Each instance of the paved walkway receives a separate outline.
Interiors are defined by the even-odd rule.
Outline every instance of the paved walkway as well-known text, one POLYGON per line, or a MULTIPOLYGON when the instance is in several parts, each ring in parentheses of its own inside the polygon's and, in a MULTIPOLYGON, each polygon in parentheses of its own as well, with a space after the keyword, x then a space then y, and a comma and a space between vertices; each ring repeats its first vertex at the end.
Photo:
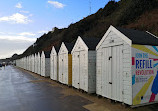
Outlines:
POLYGON ((99 99, 94 95, 90 95, 85 93, 82 93, 77 90, 58 83, 53 81, 48 78, 45 78, 33 73, 14 67, 10 66, 1 69, 0 72, 0 111, 144 111, 158 111, 158 105, 156 104, 143 107, 132 109, 129 107, 124 107, 121 103, 117 103, 113 104, 107 99, 103 98, 99 99))
POLYGON ((77 96, 71 97, 67 98, 69 97, 62 98, 63 95, 60 93, 61 89, 60 87, 53 88, 50 84, 49 82, 45 81, 39 77, 35 77, 26 72, 20 70, 10 66, 9 66, 4 69, 0 70, 0 111, 87 111, 86 109, 82 107, 84 105, 91 102, 81 97, 77 96))

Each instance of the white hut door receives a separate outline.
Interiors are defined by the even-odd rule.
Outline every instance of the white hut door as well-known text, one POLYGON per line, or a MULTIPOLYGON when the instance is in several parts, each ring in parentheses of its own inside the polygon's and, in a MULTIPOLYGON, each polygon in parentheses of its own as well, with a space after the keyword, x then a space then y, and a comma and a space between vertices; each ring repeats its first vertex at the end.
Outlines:
POLYGON ((112 47, 112 69, 111 67, 112 71, 111 69, 112 79, 112 99, 119 101, 122 101, 122 85, 123 87, 122 80, 122 76, 123 70, 122 72, 123 65, 122 67, 123 63, 122 65, 123 58, 122 60, 123 53, 122 52, 123 46, 121 45, 116 46, 112 47))
POLYGON ((54 81, 54 54, 51 59, 52 59, 51 64, 51 69, 52 71, 51 74, 54 81))
POLYGON ((53 76, 54 80, 57 80, 57 76, 56 78, 57 74, 56 72, 57 70, 57 66, 56 68, 57 62, 56 64, 57 60, 56 62, 56 56, 54 54, 53 59, 53 76))
POLYGON ((84 57, 85 52, 84 51, 80 51, 79 56, 79 72, 80 80, 79 78, 80 82, 80 88, 86 91, 86 83, 85 85, 86 77, 85 79, 86 76, 84 72, 85 70, 84 71, 85 65, 85 55, 84 57))
POLYGON ((59 62, 59 81, 62 82, 62 68, 63 70, 62 66, 63 68, 62 63, 62 55, 59 55, 59 59, 60 57, 59 62))
POLYGON ((40 67, 42 67, 41 71, 41 75, 44 76, 44 60, 42 56, 41 64, 40 67))
POLYGON ((68 54, 64 54, 64 83, 67 84, 68 84, 68 54))
POLYGON ((43 60, 41 56, 41 68, 40 66, 41 72, 41 76, 43 76, 43 70, 42 72, 43 66, 43 60))
POLYGON ((41 56, 41 68, 40 66, 41 70, 41 74, 43 77, 43 60, 41 56))
POLYGON ((117 45, 119 46, 116 46, 104 48, 104 54, 103 58, 104 56, 103 62, 104 60, 103 66, 104 64, 103 71, 103 78, 104 78, 102 82, 103 84, 103 96, 113 99, 113 100, 122 101, 122 73, 123 73, 122 70, 122 45, 117 45))
POLYGON ((46 60, 44 56, 43 61, 43 76, 46 76, 46 70, 45 72, 46 66, 46 60))
POLYGON ((44 68, 44 58, 42 57, 41 65, 42 69, 41 72, 43 77, 44 75, 45 77, 44 68))
POLYGON ((61 60, 62 64, 62 73, 61 78, 61 82, 64 83, 64 55, 65 54, 61 55, 62 61, 61 60))
POLYGON ((41 63, 41 75, 44 76, 44 58, 42 56, 41 63))
POLYGON ((102 66, 103 64, 102 74, 102 78, 103 76, 102 81, 102 93, 104 97, 106 97, 111 98, 112 94, 111 96, 112 92, 112 86, 111 73, 111 69, 112 71, 111 66, 111 56, 112 58, 111 51, 111 47, 106 47, 108 48, 103 48, 103 55, 104 53, 102 64, 103 62, 102 66))
POLYGON ((76 72, 76 75, 75 73, 76 77, 75 78, 76 82, 76 86, 79 90, 80 86, 80 59, 79 55, 80 57, 79 52, 76 52, 76 70, 75 68, 76 72))

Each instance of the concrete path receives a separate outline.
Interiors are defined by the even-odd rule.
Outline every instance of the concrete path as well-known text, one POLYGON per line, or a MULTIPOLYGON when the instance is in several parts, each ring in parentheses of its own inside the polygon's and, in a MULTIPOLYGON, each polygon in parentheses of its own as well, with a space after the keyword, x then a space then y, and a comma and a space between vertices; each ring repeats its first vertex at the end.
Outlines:
POLYGON ((49 82, 45 81, 39 77, 35 77, 26 72, 20 70, 10 66, 8 66, 4 69, 3 67, 0 71, 0 111, 87 111, 86 109, 82 107, 84 105, 91 102, 88 101, 83 98, 78 96, 74 96, 62 98, 62 94, 60 93, 61 89, 60 87, 53 88, 50 84, 49 82))
POLYGON ((156 104, 143 107, 141 107, 133 109, 132 108, 123 106, 121 103, 111 103, 110 100, 103 98, 99 99, 94 95, 90 95, 86 93, 82 93, 77 90, 58 83, 53 81, 48 78, 45 78, 33 73, 14 67, 10 66, 1 69, 0 72, 0 111, 144 111, 157 111, 158 109, 158 105, 156 104))

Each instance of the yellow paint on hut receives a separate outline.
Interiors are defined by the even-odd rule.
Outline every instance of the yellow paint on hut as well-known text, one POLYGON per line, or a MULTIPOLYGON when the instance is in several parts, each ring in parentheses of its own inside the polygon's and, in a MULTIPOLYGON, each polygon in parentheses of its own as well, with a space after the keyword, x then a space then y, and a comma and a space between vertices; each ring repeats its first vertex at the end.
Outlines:
POLYGON ((68 85, 72 85, 72 55, 70 54, 68 54, 68 85))

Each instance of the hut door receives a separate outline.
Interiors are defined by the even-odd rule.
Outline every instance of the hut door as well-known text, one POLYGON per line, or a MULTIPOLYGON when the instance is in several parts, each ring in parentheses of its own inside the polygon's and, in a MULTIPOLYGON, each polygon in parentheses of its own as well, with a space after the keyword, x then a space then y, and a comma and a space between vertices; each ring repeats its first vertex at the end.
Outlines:
POLYGON ((43 61, 43 75, 46 76, 46 69, 45 71, 46 67, 46 60, 44 56, 43 61))
POLYGON ((111 47, 106 47, 108 48, 103 48, 103 55, 104 53, 102 64, 103 62, 102 66, 103 64, 102 73, 102 93, 104 97, 111 98, 112 90, 112 85, 111 72, 112 68, 111 70, 111 61, 112 57, 111 59, 112 56, 111 51, 111 47))
POLYGON ((80 60, 79 55, 80 57, 79 52, 76 52, 76 70, 75 68, 76 72, 75 77, 76 75, 75 79, 76 83, 76 86, 79 90, 80 86, 80 60))
POLYGON ((51 62, 52 66, 51 67, 52 71, 51 74, 52 72, 52 77, 54 81, 54 54, 51 59, 53 60, 51 62))
POLYGON ((122 72, 123 67, 122 64, 123 66, 122 62, 123 58, 122 60, 123 52, 122 53, 123 46, 121 45, 116 46, 112 47, 112 69, 111 67, 112 71, 111 69, 112 79, 112 99, 119 101, 122 101, 122 84, 123 86, 122 81, 122 76, 123 70, 122 72))
POLYGON ((68 74, 69 76, 68 71, 68 54, 64 54, 64 83, 67 84, 68 84, 68 74))
POLYGON ((64 53, 61 57, 62 59, 61 63, 62 61, 62 73, 61 78, 61 82, 64 83, 64 53))
POLYGON ((79 72, 80 78, 80 88, 86 91, 86 85, 88 84, 85 84, 86 78, 85 79, 86 76, 84 72, 85 70, 84 71, 85 65, 85 58, 84 54, 85 52, 84 51, 80 51, 79 56, 79 64, 80 62, 79 66, 79 70, 80 74, 79 72))
POLYGON ((44 68, 43 58, 42 56, 41 67, 42 67, 41 72, 42 74, 40 75, 44 76, 44 70, 43 72, 44 68))
POLYGON ((57 66, 56 61, 56 56, 54 54, 53 59, 53 74, 54 78, 53 76, 54 80, 57 80, 57 76, 56 78, 57 75, 56 71, 57 69, 57 68, 56 64, 57 66))
POLYGON ((122 101, 122 73, 123 73, 122 70, 122 45, 117 45, 119 46, 116 46, 104 48, 104 57, 103 55, 104 59, 102 59, 106 62, 103 63, 103 78, 104 78, 102 82, 103 84, 103 96, 113 99, 113 100, 122 101))
POLYGON ((59 79, 60 83, 62 80, 62 72, 63 68, 62 63, 62 55, 59 55, 60 59, 59 57, 59 79))
POLYGON ((43 76, 43 57, 40 58, 42 58, 41 61, 41 68, 40 66, 41 72, 41 76, 43 76))
POLYGON ((43 58, 42 56, 41 65, 41 75, 44 76, 43 71, 44 67, 43 62, 43 58))
POLYGON ((54 71, 58 70, 56 68, 56 63, 55 65, 56 59, 55 61, 56 58, 55 57, 57 56, 53 55, 53 62, 52 60, 53 68, 53 79, 56 80, 56 72, 54 71))

